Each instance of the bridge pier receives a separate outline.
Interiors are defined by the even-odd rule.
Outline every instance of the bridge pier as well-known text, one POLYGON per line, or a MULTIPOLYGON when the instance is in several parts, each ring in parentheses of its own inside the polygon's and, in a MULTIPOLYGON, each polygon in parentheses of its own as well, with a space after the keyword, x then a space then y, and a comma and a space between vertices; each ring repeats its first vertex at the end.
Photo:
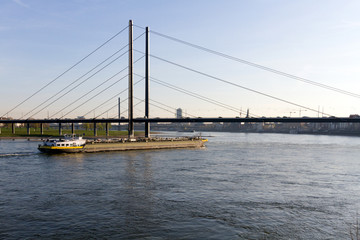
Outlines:
POLYGON ((109 123, 106 123, 106 137, 109 137, 109 123))
POLYGON ((40 123, 40 133, 42 136, 44 132, 43 131, 44 127, 43 129, 43 123, 40 123))
POLYGON ((94 124, 94 136, 97 136, 97 125, 95 121, 94 124))
POLYGON ((59 123, 59 136, 63 135, 62 134, 62 125, 63 124, 59 123))
POLYGON ((15 123, 12 123, 12 134, 15 134, 15 123))
MULTIPOLYGON (((121 117, 120 105, 121 101, 120 100, 120 96, 118 99, 118 119, 122 118, 121 117)), ((121 128, 121 124, 119 121, 118 126, 118 130, 119 132, 121 128)))
POLYGON ((74 122, 73 124, 72 122, 71 126, 72 134, 76 133, 75 132, 74 122))
POLYGON ((27 123, 27 135, 30 135, 30 125, 31 124, 27 123))

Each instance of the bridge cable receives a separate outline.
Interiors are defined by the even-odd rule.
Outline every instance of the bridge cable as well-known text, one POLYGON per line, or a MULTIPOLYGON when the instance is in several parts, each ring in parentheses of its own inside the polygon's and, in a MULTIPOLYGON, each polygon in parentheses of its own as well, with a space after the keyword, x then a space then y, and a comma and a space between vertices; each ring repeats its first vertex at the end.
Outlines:
MULTIPOLYGON (((159 108, 169 112, 173 114, 174 114, 174 112, 178 109, 176 108, 175 108, 160 102, 152 99, 149 100, 152 102, 154 102, 161 105, 166 107, 172 109, 173 111, 168 110, 162 107, 156 106, 156 104, 152 103, 149 104, 152 105, 153 105, 159 108)), ((190 116, 194 118, 198 117, 197 116, 190 114, 186 113, 190 116)), ((134 97, 139 100, 141 99, 134 97)))
MULTIPOLYGON (((167 109, 159 106, 155 104, 151 103, 148 103, 151 105, 163 110, 171 113, 174 114, 174 112, 167 109)), ((133 97, 139 100, 142 100, 136 97, 133 97)), ((155 100, 150 100, 153 101, 155 100)), ((163 103, 162 105, 164 105, 163 103)), ((168 105, 167 107, 169 107, 168 105)))
MULTIPOLYGON (((166 87, 180 92, 199 99, 227 109, 233 111, 237 113, 245 113, 245 111, 240 110, 242 109, 237 109, 237 108, 218 101, 201 95, 182 88, 176 86, 160 80, 161 79, 153 78, 155 77, 150 77, 150 79, 154 82, 158 84, 166 87)), ((259 116, 254 114, 250 114, 255 117, 261 117, 259 116)), ((134 75, 141 76, 141 75, 134 73, 134 75)))
MULTIPOLYGON (((97 68, 107 61, 112 57, 118 53, 122 50, 127 47, 127 45, 121 48, 121 49, 117 51, 109 57, 104 60, 100 63, 98 64, 90 70, 86 72, 86 73, 79 77, 75 80, 69 84, 53 95, 38 105, 30 111, 23 116, 24 117, 26 116, 40 107, 50 100, 52 99, 61 93, 74 84, 90 73, 97 68)), ((122 54, 123 55, 124 55, 128 52, 127 51, 122 54)), ((33 116, 32 114, 31 118, 33 116)))
MULTIPOLYGON (((117 104, 115 105, 107 110, 107 111, 104 112, 99 115, 96 116, 95 118, 96 118, 104 114, 117 106, 117 104)), ((145 100, 138 99, 141 101, 139 102, 138 103, 134 105, 134 107, 145 101, 145 100)), ((120 113, 120 115, 125 113, 129 110, 128 109, 124 110, 124 111, 120 113)), ((139 98, 133 97, 137 99, 139 98)), ((122 102, 125 101, 124 99, 122 102)), ((116 119, 116 117, 113 118, 116 119)))
MULTIPOLYGON (((313 112, 317 112, 319 111, 312 108, 311 108, 283 99, 264 93, 253 89, 248 88, 232 82, 219 78, 191 68, 185 66, 180 64, 175 63, 171 61, 158 57, 154 55, 150 54, 150 56, 159 60, 166 62, 175 66, 180 67, 187 70, 204 76, 227 84, 232 85, 236 87, 262 95, 291 105, 306 109, 313 112)), ((331 116, 330 114, 324 113, 323 112, 324 115, 331 116)))
MULTIPOLYGON (((108 112, 114 108, 118 106, 118 102, 116 105, 114 105, 107 110, 101 114, 95 117, 96 118, 106 113, 107 112, 108 112)), ((145 100, 142 100, 136 97, 133 98, 143 101, 142 102, 145 100)), ((122 101, 121 100, 120 104, 125 101, 129 99, 126 99, 122 101)), ((137 82, 137 83, 143 80, 144 79, 142 79, 137 82)), ((135 105, 134 106, 134 107, 138 105, 139 103, 135 105)), ((129 90, 127 89, 129 88, 125 89, 125 90, 129 90)), ((135 82, 134 86, 136 84, 135 82)), ((126 112, 128 109, 125 111, 126 112)), ((124 92, 123 90, 122 92, 124 92)), ((122 114, 121 112, 120 114, 122 114)))
MULTIPOLYGON (((69 107, 77 102, 81 99, 88 95, 89 94, 94 91, 98 88, 106 83, 110 80, 112 79, 128 68, 129 67, 125 67, 124 69, 118 72, 100 84, 91 90, 84 94, 80 97, 73 101, 69 104, 57 112, 50 116, 50 118, 51 118, 65 109, 69 107)), ((117 80, 115 83, 119 82, 121 80, 117 80)), ((76 109, 72 109, 71 111, 73 111, 78 108, 74 108, 76 109)), ((65 116, 66 114, 61 117, 61 118, 65 116)), ((127 74, 125 77, 128 76, 127 74)), ((86 102, 89 101, 88 99, 86 102)), ((113 86, 112 84, 111 86, 113 86)))
MULTIPOLYGON (((234 108, 230 107, 228 107, 219 102, 218 104, 217 101, 211 99, 207 99, 207 98, 200 95, 196 95, 191 93, 190 91, 188 92, 184 91, 180 88, 176 88, 176 87, 170 85, 170 86, 166 83, 162 81, 156 80, 151 77, 152 81, 158 84, 174 90, 184 93, 188 95, 199 99, 204 101, 221 107, 237 113, 245 113, 245 111, 239 110, 235 110, 234 108)), ((253 114, 251 114, 254 116, 257 116, 253 114)))
MULTIPOLYGON (((80 77, 76 79, 76 80, 69 84, 61 90, 40 104, 29 112, 24 115, 25 116, 41 106, 45 103, 59 94, 65 90, 69 87, 77 82, 107 61, 127 47, 128 47, 128 44, 127 44, 107 58, 87 72, 80 77)), ((95 75, 103 70, 117 60, 123 56, 129 51, 127 49, 127 51, 123 53, 119 56, 114 59, 109 63, 84 80, 64 94, 62 95, 54 101, 49 104, 51 104, 57 101, 61 98, 66 95, 73 90, 91 78, 95 75)), ((48 105, 47 106, 43 108, 28 118, 34 117, 33 116, 45 109, 48 105)), ((135 41, 141 37, 144 33, 134 39, 134 41, 135 41)))
POLYGON ((117 57, 107 64, 94 73, 84 80, 82 81, 78 84, 69 90, 67 91, 63 94, 48 104, 44 107, 39 110, 31 116, 28 118, 31 118, 32 117, 46 108, 56 102, 63 97, 81 85, 100 72, 113 63, 126 54, 128 52, 126 52, 117 57))
MULTIPOLYGON (((173 41, 204 51, 213 54, 247 65, 261 69, 270 72, 300 81, 309 84, 329 90, 353 97, 360 98, 360 95, 355 93, 350 92, 345 90, 328 85, 317 82, 304 78, 300 77, 281 71, 261 65, 235 57, 216 51, 194 44, 163 34, 152 30, 149 31, 154 34, 173 41)), ((139 26, 138 26, 136 27, 143 28, 139 26)))
MULTIPOLYGON (((129 76, 127 74, 110 85, 95 95, 78 106, 73 109, 69 111, 61 117, 58 119, 62 119, 63 118, 74 111, 88 102, 105 91, 112 87, 119 82, 129 76)), ((68 105, 61 110, 51 116, 51 117, 57 114, 71 105, 72 103, 68 105)), ((88 93, 87 93, 75 101, 79 100, 79 99, 84 97, 86 95, 90 93, 89 91, 88 93)), ((92 90, 91 91, 91 92, 98 88, 99 86, 96 87, 96 88, 92 90)), ((127 69, 127 68, 128 67, 124 68, 127 69)))
MULTIPOLYGON (((129 68, 127 66, 120 71, 100 84, 88 92, 84 94, 80 97, 69 104, 62 109, 57 112, 50 117, 52 117, 75 103, 87 95, 94 91, 98 88, 103 85, 110 80, 119 74, 129 68)), ((68 112, 60 118, 60 119, 64 117, 75 110, 82 106, 102 93, 116 84, 128 76, 128 74, 123 77, 119 79, 95 95, 84 102, 68 112)), ((142 59, 145 56, 143 56, 134 61, 134 63, 135 63, 142 59)))
MULTIPOLYGON (((163 110, 169 112, 173 114, 174 112, 159 106, 153 103, 150 103, 150 105, 154 106, 163 110)), ((177 109, 170 106, 164 104, 154 100, 150 100, 156 102, 157 102, 157 103, 165 106, 172 109, 176 110, 177 109)), ((142 100, 136 97, 134 97, 135 99, 140 100, 142 101, 136 105, 134 106, 136 106, 145 100, 142 100)), ((122 114, 128 111, 128 109, 127 109, 124 111, 120 113, 122 114)), ((187 115, 190 115, 192 117, 196 117, 196 116, 189 114, 187 115)), ((111 108, 114 108, 118 105, 115 105, 111 108)), ((112 118, 116 118, 117 114, 115 117, 112 118)), ((121 103, 124 101, 125 101, 124 99, 121 103)), ((106 113, 105 111, 103 114, 106 113)), ((109 110, 111 110, 110 108, 109 110)))
MULTIPOLYGON (((114 108, 118 106, 118 103, 116 104, 111 107, 106 111, 99 115, 97 117, 102 115, 107 112, 108 112, 114 108)), ((124 110, 124 111, 120 113, 120 115, 128 111, 128 109, 124 110)), ((127 98, 125 99, 120 102, 120 104, 128 100, 127 98)), ((117 113, 114 117, 111 118, 117 119, 118 115, 117 113)))
MULTIPOLYGON (((66 115, 80 107, 87 103, 87 102, 91 100, 100 94, 114 85, 118 82, 122 80, 123 79, 129 75, 126 75, 115 83, 111 85, 104 89, 100 92, 91 98, 81 104, 71 111, 66 114, 66 115)), ((101 106, 112 100, 114 98, 118 96, 124 92, 128 90, 128 88, 125 89, 119 93, 118 93, 114 96, 110 98, 104 102, 88 112, 83 116, 85 116, 87 115, 101 106)), ((134 61, 134 64, 141 60, 144 56, 142 56, 140 57, 134 61)), ((138 81, 134 83, 134 87, 136 85, 144 79, 145 79, 144 77, 138 81)), ((124 70, 123 68, 122 72, 124 70)), ((123 102, 122 100, 121 104, 123 102)), ((110 109, 111 110, 113 107, 110 109)), ((126 98, 125 100, 127 100, 126 98)))
POLYGON ((94 50, 88 54, 69 68, 63 72, 54 79, 38 90, 34 93, 18 104, 2 116, 3 117, 14 110, 27 101, 37 94, 50 85, 68 72, 74 68, 97 51, 100 49, 112 40, 119 35, 129 27, 127 26, 121 30, 117 33, 107 40, 102 44, 94 50))
MULTIPOLYGON (((177 110, 177 109, 168 105, 162 103, 158 101, 151 99, 149 100, 151 101, 164 106, 169 108, 175 111, 177 110)), ((157 104, 150 103, 150 104, 162 109, 172 113, 173 113, 175 112, 170 111, 158 106, 155 105, 157 104)), ((186 114, 194 118, 198 117, 197 116, 187 113, 186 114)))
MULTIPOLYGON (((158 84, 166 87, 180 92, 199 99, 224 108, 232 111, 238 113, 243 113, 245 114, 246 112, 224 103, 218 101, 201 95, 182 88, 176 86, 165 82, 160 80, 153 77, 150 77, 152 81, 158 84)), ((259 116, 254 114, 250 114, 255 117, 261 117, 259 116)))
MULTIPOLYGON (((128 90, 128 88, 125 89, 119 93, 116 94, 107 100, 96 107, 89 111, 85 114, 82 116, 85 116, 89 114, 98 108, 104 105, 115 98, 116 97, 117 97, 128 90)), ((141 79, 134 83, 134 86, 138 84, 140 82, 144 80, 144 78, 141 79)), ((127 100, 126 98, 124 101, 127 100)))

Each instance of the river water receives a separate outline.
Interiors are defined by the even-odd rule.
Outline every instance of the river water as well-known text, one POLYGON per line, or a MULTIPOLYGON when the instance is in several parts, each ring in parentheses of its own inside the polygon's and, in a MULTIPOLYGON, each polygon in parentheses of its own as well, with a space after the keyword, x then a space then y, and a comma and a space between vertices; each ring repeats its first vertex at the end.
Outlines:
POLYGON ((120 239, 350 239, 350 226, 356 223, 360 209, 360 138, 352 137, 272 134, 214 133, 203 133, 210 139, 205 149, 162 150, 50 155, 39 153, 36 149, 38 142, 22 140, 0 140, 0 239, 87 239, 91 238, 120 239))

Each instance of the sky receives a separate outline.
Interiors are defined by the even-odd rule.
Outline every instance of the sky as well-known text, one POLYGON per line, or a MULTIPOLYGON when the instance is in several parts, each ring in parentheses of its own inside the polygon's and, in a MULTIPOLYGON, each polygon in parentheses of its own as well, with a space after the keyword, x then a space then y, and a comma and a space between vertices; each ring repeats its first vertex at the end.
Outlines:
POLYGON ((0 0, 0 115, 16 118, 61 118, 82 116, 89 117, 116 117, 118 113, 117 103, 120 96, 122 116, 127 117, 127 53, 128 33, 126 28, 130 19, 134 22, 134 59, 138 61, 134 65, 134 82, 140 81, 134 87, 135 117, 144 117, 144 82, 141 77, 144 73, 144 27, 149 27, 152 32, 150 36, 150 75, 153 79, 150 83, 150 117, 175 117, 175 108, 182 108, 185 116, 194 117, 243 117, 247 109, 255 116, 277 117, 328 116, 346 117, 352 114, 360 114, 360 98, 332 91, 241 63, 164 38, 155 33, 160 33, 215 51, 308 80, 360 95, 360 2, 356 0, 234 0, 151 0, 66 0, 62 1, 46 0, 0 0), (47 86, 51 82, 77 62, 123 29, 118 36, 73 69, 47 86), (103 70, 89 77, 102 67, 89 71, 124 46, 117 56, 123 55, 103 70), (213 104, 164 86, 169 84, 217 102, 213 104), (48 86, 11 111, 16 106, 44 87, 48 86), (109 78, 123 69, 115 78, 109 78), (176 66, 169 61, 185 67, 176 66))

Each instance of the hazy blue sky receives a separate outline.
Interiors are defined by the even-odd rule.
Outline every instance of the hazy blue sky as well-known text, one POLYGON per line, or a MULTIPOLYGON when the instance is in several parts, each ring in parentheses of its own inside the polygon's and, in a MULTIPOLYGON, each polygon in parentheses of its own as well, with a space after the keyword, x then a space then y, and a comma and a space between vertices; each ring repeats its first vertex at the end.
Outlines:
MULTIPOLYGON (((127 26, 129 19, 133 19, 135 25, 142 27, 149 26, 151 30, 175 37, 207 48, 317 82, 360 94, 360 1, 354 0, 286 0, 181 0, 177 1, 145 0, 141 1, 101 0, 1 0, 0 8, 0 116, 6 112, 53 79, 116 33, 127 26)), ((314 109, 338 116, 347 116, 351 114, 360 114, 360 99, 340 94, 219 57, 151 34, 151 50, 152 54, 245 87, 314 109)), ((249 109, 252 114, 268 116, 299 116, 300 108, 179 68, 152 57, 151 62, 151 76, 160 80, 244 110, 249 109)), ((121 81, 92 100, 87 99, 126 75, 126 70, 76 103, 74 101, 126 66, 128 61, 125 55, 108 68, 34 116, 71 117, 85 115, 92 117, 104 113, 101 117, 113 117, 117 114, 116 95, 127 88, 127 78, 121 81), (101 108, 94 108, 109 99, 101 108), (82 106, 71 112, 75 108, 84 102, 82 106)), ((124 32, 84 63, 55 82, 39 94, 8 115, 19 118, 78 78, 115 51, 126 45, 128 32, 124 32)), ((240 114, 188 96, 153 82, 151 86, 151 99, 164 103, 174 108, 180 107, 188 114, 199 116, 223 116, 233 117, 240 114)), ((161 116, 174 117, 174 110, 169 108, 165 111, 153 106, 151 110, 151 117, 161 116)), ((143 81, 135 86, 135 97, 143 99, 143 81)), ((135 73, 142 75, 144 62, 142 58, 135 65, 135 73)), ((143 51, 144 39, 142 35, 135 43, 135 49, 143 51)), ((135 116, 143 116, 143 103, 136 106, 135 116)), ((318 116, 316 112, 302 110, 301 115, 318 116)), ((134 37, 138 36, 144 31, 140 28, 134 27, 134 37)), ((125 92, 119 96, 123 101, 128 96, 125 92)), ((127 103, 123 102, 121 107, 124 112, 127 108, 127 103)), ((141 57, 140 53, 135 53, 135 59, 141 57)), ((27 118, 38 111, 34 110, 27 118)))

